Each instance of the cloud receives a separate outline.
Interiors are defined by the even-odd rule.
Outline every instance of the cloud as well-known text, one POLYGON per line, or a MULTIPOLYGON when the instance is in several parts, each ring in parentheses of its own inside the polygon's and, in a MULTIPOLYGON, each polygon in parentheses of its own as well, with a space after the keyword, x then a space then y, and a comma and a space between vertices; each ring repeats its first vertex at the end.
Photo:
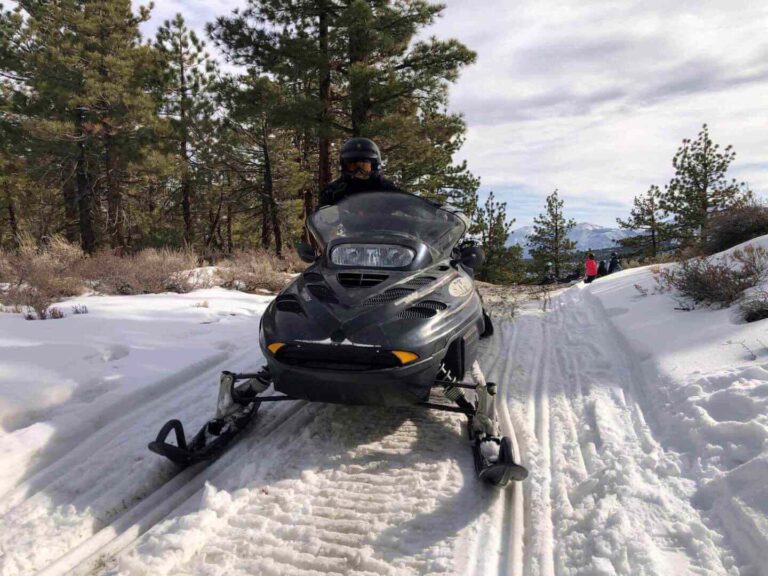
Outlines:
POLYGON ((681 0, 673 4, 662 0, 615 3, 584 0, 555 0, 545 3, 524 0, 513 4, 488 1, 448 0, 443 19, 429 32, 441 37, 456 36, 478 52, 478 62, 467 70, 452 89, 451 108, 464 114, 470 130, 461 155, 482 179, 484 192, 492 189, 509 202, 508 210, 523 223, 541 210, 544 197, 557 187, 575 218, 610 226, 617 216, 626 217, 634 195, 644 192, 652 184, 664 185, 672 175, 671 159, 683 138, 695 136, 706 121, 716 142, 733 145, 738 154, 731 176, 747 181, 760 196, 768 194, 765 151, 768 147, 768 43, 764 31, 768 25, 768 13, 758 4, 744 0, 729 2, 681 0), (539 203, 539 210, 531 209, 532 200, 539 203))

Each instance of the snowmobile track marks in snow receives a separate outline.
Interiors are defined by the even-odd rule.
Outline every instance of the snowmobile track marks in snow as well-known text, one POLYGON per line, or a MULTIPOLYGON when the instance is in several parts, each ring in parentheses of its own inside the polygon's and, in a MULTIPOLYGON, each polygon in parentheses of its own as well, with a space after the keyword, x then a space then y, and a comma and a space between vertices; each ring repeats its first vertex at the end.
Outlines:
MULTIPOLYGON (((123 513, 113 522, 94 534, 38 573, 38 576, 51 576, 85 574, 93 570, 94 566, 103 563, 135 540, 202 489, 209 477, 230 466, 239 451, 235 449, 209 466, 202 464, 194 465, 182 471, 123 513)), ((266 428, 278 418, 282 418, 280 422, 259 437, 264 439, 285 430, 288 426, 292 432, 303 424, 305 420, 296 421, 296 416, 308 406, 304 401, 289 406, 280 407, 259 416, 262 422, 251 427, 247 432, 258 435, 262 428, 266 428)))
MULTIPOLYGON (((121 567, 131 573, 149 572, 162 574, 194 572, 197 565, 214 574, 276 573, 295 574, 335 573, 352 574, 414 574, 440 572, 451 569, 457 536, 482 510, 484 496, 499 493, 474 481, 473 464, 466 451, 463 418, 457 415, 425 412, 419 409, 376 409, 315 404, 314 418, 299 434, 289 438, 274 436, 262 453, 271 456, 256 463, 250 457, 242 462, 243 470, 253 470, 226 479, 223 474, 209 480, 217 486, 205 496, 211 503, 222 501, 215 524, 201 528, 205 534, 198 547, 192 546, 180 562, 165 563, 163 550, 187 533, 174 524, 163 523, 120 557, 121 567)), ((184 521, 199 538, 200 532, 193 526, 207 514, 204 509, 188 512, 184 521)))

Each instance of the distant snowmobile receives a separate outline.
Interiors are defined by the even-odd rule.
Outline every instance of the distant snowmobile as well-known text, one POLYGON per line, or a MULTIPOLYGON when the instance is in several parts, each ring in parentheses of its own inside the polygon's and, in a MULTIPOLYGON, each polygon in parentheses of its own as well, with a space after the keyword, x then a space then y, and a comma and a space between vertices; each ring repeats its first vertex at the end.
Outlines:
POLYGON ((275 298, 261 319, 259 339, 268 366, 253 374, 222 373, 216 415, 187 444, 181 423, 174 419, 165 424, 148 448, 182 466, 215 457, 253 419, 261 403, 301 399, 318 402, 381 406, 414 405, 466 414, 477 474, 481 479, 499 486, 526 478, 528 471, 514 460, 510 440, 500 434, 495 408, 496 385, 485 381, 477 359, 478 340, 486 329, 481 303, 470 272, 482 262, 481 249, 458 246, 469 225, 465 215, 407 192, 363 192, 348 196, 336 205, 323 207, 309 218, 307 225, 318 251, 305 244, 298 246, 301 257, 312 265, 275 298), (176 446, 167 440, 172 430, 176 437, 176 446), (280 394, 264 395, 271 387, 280 394))

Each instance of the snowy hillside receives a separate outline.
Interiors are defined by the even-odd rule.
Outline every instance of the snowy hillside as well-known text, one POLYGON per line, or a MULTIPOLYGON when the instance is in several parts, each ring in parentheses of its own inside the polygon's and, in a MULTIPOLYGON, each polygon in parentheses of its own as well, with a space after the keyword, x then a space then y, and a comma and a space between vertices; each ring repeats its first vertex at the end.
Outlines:
POLYGON ((677 311, 671 294, 642 295, 635 285, 652 289, 655 280, 650 269, 633 269, 555 293, 545 312, 540 301, 527 302, 512 322, 499 322, 494 337, 483 344, 482 364, 489 379, 500 383, 500 417, 506 427, 514 426, 530 479, 502 491, 477 483, 461 417, 412 409, 385 409, 294 403, 264 406, 255 424, 231 450, 207 468, 193 467, 181 472, 145 448, 161 424, 174 416, 195 430, 214 410, 219 369, 252 370, 261 363, 257 340, 258 320, 269 298, 216 289, 181 295, 82 298, 62 305, 87 304, 89 314, 33 323, 13 314, 0 314, 0 455, 0 574, 221 575, 272 574, 400 574, 649 575, 768 575, 768 374, 767 321, 743 325, 730 310, 677 311))
MULTIPOLYGON (((583 251, 590 250, 598 250, 608 248, 612 248, 616 246, 616 241, 633 235, 632 231, 615 228, 602 227, 597 225, 586 223, 578 223, 568 234, 569 239, 576 242, 576 248, 583 251)), ((529 257, 529 252, 526 245, 528 236, 533 232, 533 226, 524 226, 513 231, 510 235, 507 241, 507 246, 518 245, 523 246, 524 253, 524 257, 529 257)))

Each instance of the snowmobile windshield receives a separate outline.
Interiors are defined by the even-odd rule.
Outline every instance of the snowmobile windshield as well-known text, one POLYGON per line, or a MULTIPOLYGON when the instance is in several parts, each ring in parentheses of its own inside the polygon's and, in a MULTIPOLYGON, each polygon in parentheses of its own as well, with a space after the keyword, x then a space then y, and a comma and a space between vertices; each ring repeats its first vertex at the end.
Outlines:
POLYGON ((398 237, 419 240, 428 247, 435 261, 447 257, 467 229, 467 219, 463 214, 449 207, 441 207, 427 200, 411 194, 402 192, 387 191, 358 193, 348 196, 335 205, 323 207, 309 218, 309 227, 313 234, 325 247, 332 241, 342 238, 348 238, 357 242, 364 238, 376 238, 385 237, 393 241, 398 237))

